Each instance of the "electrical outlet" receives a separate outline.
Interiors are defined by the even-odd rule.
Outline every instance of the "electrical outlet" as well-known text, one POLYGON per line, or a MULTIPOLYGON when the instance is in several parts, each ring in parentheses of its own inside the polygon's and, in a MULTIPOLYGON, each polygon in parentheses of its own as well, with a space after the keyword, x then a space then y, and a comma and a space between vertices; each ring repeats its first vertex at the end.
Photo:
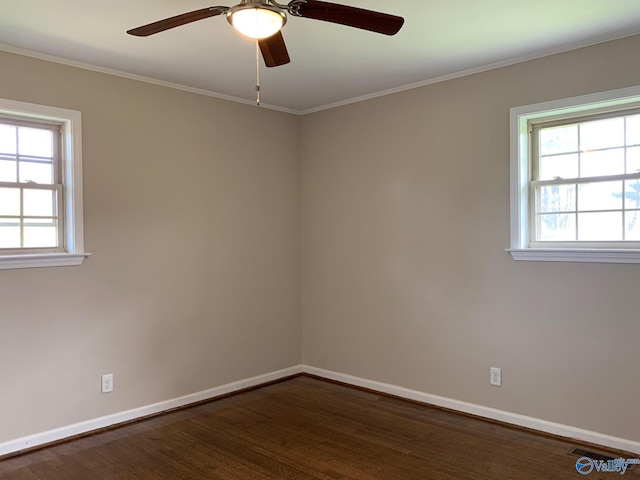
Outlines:
POLYGON ((104 395, 104 393, 109 393, 113 391, 113 374, 104 374, 106 375, 102 375, 102 387, 101 391, 104 395))
POLYGON ((496 386, 500 387, 502 384, 502 380, 501 369, 499 368, 491 367, 490 370, 490 384, 496 386))

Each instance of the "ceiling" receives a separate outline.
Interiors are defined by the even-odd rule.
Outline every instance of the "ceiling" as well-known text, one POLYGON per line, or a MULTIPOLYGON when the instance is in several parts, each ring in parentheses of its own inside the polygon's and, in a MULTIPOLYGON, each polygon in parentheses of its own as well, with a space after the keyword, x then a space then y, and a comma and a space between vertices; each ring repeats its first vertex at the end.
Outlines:
MULTIPOLYGON (((543 0, 527 1, 505 0, 340 0, 344 4, 401 16, 406 20, 401 32, 392 37, 310 19, 290 17, 282 32, 292 61, 287 65, 267 69, 261 61, 261 93, 263 105, 296 113, 305 113, 446 78, 634 34, 640 33, 640 5, 637 0, 543 0)), ((39 56, 43 55, 140 76, 246 102, 255 101, 256 43, 237 34, 221 15, 144 38, 127 35, 126 30, 171 16, 211 6, 202 0, 113 0, 106 2, 79 0, 0 0, 0 49, 39 56)), ((213 5, 233 5, 240 2, 220 0, 213 5)))

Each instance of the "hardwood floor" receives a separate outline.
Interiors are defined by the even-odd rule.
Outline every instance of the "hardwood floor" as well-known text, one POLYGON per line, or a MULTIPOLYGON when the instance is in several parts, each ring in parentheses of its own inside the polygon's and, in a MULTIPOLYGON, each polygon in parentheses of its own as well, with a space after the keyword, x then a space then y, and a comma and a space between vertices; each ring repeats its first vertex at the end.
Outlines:
MULTIPOLYGON (((178 479, 262 480, 273 479, 307 480, 357 480, 466 479, 470 480, 569 479, 583 478, 574 469, 578 457, 569 453, 575 448, 594 449, 579 444, 385 396, 302 376, 247 392, 185 409, 0 461, 0 480, 60 479, 83 480, 118 479, 178 479)), ((619 473, 594 473, 583 477, 590 479, 619 478, 619 473)), ((640 478, 640 471, 637 467, 625 474, 627 478, 640 478)), ((597 450, 617 458, 621 453, 597 450)))

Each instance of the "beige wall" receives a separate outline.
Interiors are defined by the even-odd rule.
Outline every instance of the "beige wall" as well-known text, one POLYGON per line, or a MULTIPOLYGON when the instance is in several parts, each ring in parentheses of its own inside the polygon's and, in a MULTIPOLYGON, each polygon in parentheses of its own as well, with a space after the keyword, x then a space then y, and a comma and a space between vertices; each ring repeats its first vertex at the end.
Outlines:
POLYGON ((640 84, 640 64, 636 61, 640 43, 637 36, 305 116, 301 120, 303 251, 303 360, 305 364, 638 441, 640 339, 640 265, 516 262, 503 250, 509 246, 509 107, 640 84), (503 368, 503 388, 489 386, 489 366, 503 368))
POLYGON ((0 52, 0 97, 81 110, 84 130, 85 244, 93 256, 81 267, 0 271, 0 442, 164 400, 301 363, 639 441, 637 422, 640 320, 639 266, 516 262, 503 250, 509 245, 509 107, 640 84, 640 65, 633 61, 640 46, 638 36, 302 117, 297 117, 0 52), (115 393, 99 395, 100 374, 115 373, 115 393), (488 386, 488 367, 503 367, 504 387, 488 386))
POLYGON ((89 419, 181 396, 300 363, 300 242, 299 155, 297 142, 281 141, 298 135, 298 117, 0 52, 0 97, 79 110, 83 113, 85 228, 85 247, 93 255, 83 266, 21 270, 0 270, 0 442, 89 419), (100 395, 100 374, 114 373, 115 392, 100 395))

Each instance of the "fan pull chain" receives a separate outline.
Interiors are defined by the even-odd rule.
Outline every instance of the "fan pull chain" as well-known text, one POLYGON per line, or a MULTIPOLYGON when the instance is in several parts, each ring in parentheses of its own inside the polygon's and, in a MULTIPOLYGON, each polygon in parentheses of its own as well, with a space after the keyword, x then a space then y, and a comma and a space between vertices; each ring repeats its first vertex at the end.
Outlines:
POLYGON ((260 71, 259 54, 260 56, 259 47, 259 42, 260 41, 256 40, 256 103, 258 107, 260 104, 260 71))

